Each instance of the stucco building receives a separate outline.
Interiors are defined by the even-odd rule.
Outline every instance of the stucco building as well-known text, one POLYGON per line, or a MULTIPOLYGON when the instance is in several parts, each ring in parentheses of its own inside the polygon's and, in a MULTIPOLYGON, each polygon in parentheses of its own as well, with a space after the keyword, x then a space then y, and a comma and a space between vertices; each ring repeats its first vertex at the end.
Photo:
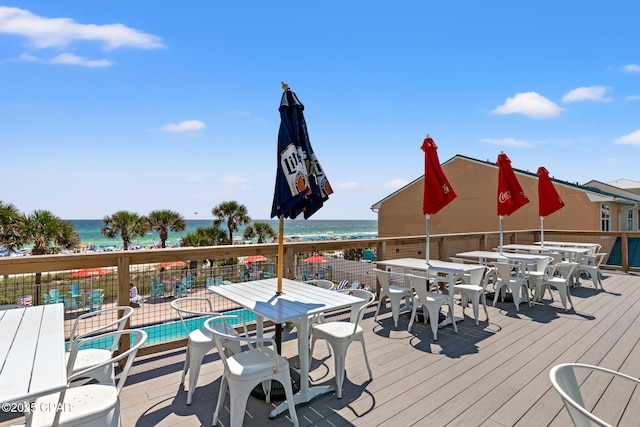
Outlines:
MULTIPOLYGON (((494 163, 478 160, 461 155, 457 155, 442 164, 442 168, 458 197, 436 214, 431 216, 431 234, 440 234, 478 232, 492 232, 499 230, 499 219, 497 215, 497 194, 498 166, 494 163)), ((544 229, 608 231, 640 231, 640 194, 609 184, 592 181, 584 185, 551 179, 566 206, 544 219, 544 229)), ((378 237, 388 237, 424 235, 426 228, 425 217, 422 213, 423 180, 422 176, 376 203, 370 208, 378 213, 378 237)), ((535 172, 513 169, 530 202, 511 215, 504 218, 504 230, 521 230, 540 228, 540 219, 538 215, 538 178, 535 172)))

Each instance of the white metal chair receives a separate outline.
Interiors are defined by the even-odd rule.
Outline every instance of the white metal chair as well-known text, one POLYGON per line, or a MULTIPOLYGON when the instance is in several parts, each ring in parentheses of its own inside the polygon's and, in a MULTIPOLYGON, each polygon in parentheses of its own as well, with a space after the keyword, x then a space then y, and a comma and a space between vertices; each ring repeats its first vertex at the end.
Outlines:
POLYGON ((134 311, 133 307, 125 306, 117 306, 83 314, 75 319, 71 332, 66 355, 67 359, 67 374, 76 376, 81 371, 86 373, 85 377, 92 378, 101 383, 115 384, 114 365, 103 364, 104 361, 110 359, 118 346, 118 341, 109 342, 101 341, 92 348, 83 348, 77 351, 75 359, 71 362, 70 354, 75 341, 114 329, 119 331, 124 329, 127 321, 134 311), (95 326, 95 321, 103 323, 95 326))
POLYGON ((324 289, 332 290, 335 289, 335 284, 329 280, 323 279, 317 279, 313 280, 308 280, 304 282, 315 286, 320 287, 324 289))
POLYGON ((569 262, 563 262, 561 263, 547 266, 541 285, 536 287, 535 294, 536 299, 542 299, 547 288, 553 299, 551 292, 552 287, 556 289, 560 295, 560 299, 566 312, 567 310, 567 299, 573 310, 573 306, 570 293, 570 287, 574 272, 578 264, 569 262), (560 275, 556 275, 557 271, 560 275))
POLYGON ((540 259, 534 262, 526 264, 526 275, 530 291, 534 291, 538 287, 540 286, 545 275, 545 271, 547 266, 553 262, 553 258, 549 256, 540 259))
POLYGON ((519 305, 524 296, 529 305, 531 308, 531 302, 528 289, 525 278, 520 271, 521 267, 519 264, 515 264, 500 262, 494 263, 498 277, 493 303, 493 307, 496 304, 499 294, 504 293, 507 287, 511 292, 516 310, 516 312, 519 312, 519 305), (514 268, 516 271, 516 275, 511 275, 514 268))
POLYGON ((576 363, 565 363, 554 366, 550 372, 550 379, 553 386, 560 395, 568 412, 575 426, 580 427, 589 427, 594 423, 600 426, 610 427, 618 422, 608 422, 603 420, 594 414, 592 409, 586 409, 583 397, 577 378, 576 371, 586 371, 585 374, 592 374, 599 373, 607 376, 607 383, 611 383, 609 387, 619 387, 625 383, 629 385, 629 389, 632 390, 640 385, 640 380, 631 376, 612 370, 598 366, 576 363), (612 380, 617 378, 617 382, 612 380))
POLYGON ((482 274, 475 275, 469 275, 469 280, 470 282, 477 277, 481 280, 477 283, 455 283, 453 288, 454 294, 459 293, 461 296, 461 303, 464 316, 464 310, 467 305, 469 300, 471 300, 476 325, 479 325, 479 304, 482 303, 487 321, 489 318, 486 302, 486 289, 491 278, 493 278, 493 283, 497 283, 497 274, 493 268, 489 270, 485 269, 482 274))
POLYGON ((409 288, 390 284, 389 275, 392 273, 382 270, 374 269, 377 278, 380 285, 380 292, 378 298, 378 304, 374 318, 374 321, 377 321, 377 317, 382 303, 385 298, 389 298, 391 302, 392 314, 394 325, 397 329, 400 310, 400 304, 403 299, 405 299, 406 306, 408 306, 413 297, 413 291, 409 288))
MULTIPOLYGON (((48 427, 53 425, 63 427, 77 426, 114 427, 121 426, 119 394, 125 383, 138 350, 144 343, 147 337, 146 331, 138 330, 120 330, 86 338, 78 338, 72 343, 69 361, 73 362, 80 351, 85 351, 83 347, 90 346, 101 340, 112 340, 117 343, 123 335, 128 339, 133 336, 134 342, 130 349, 103 361, 93 368, 106 368, 123 359, 128 358, 116 384, 92 383, 76 387, 69 387, 62 392, 55 393, 38 398, 30 408, 34 409, 26 415, 26 427, 48 427)), ((87 377, 91 372, 92 367, 76 372, 67 378, 69 383, 77 379, 87 377)))
POLYGON ((335 366, 336 388, 336 394, 338 398, 342 398, 342 387, 345 375, 345 360, 348 347, 354 341, 360 342, 362 349, 370 380, 373 378, 367 355, 363 331, 360 323, 367 307, 372 304, 375 298, 374 294, 365 290, 359 289, 340 291, 348 294, 363 300, 363 302, 352 308, 350 322, 338 321, 321 323, 317 324, 312 327, 312 337, 310 354, 313 355, 313 351, 316 340, 321 339, 326 340, 333 350, 335 366))
POLYGON ((409 321, 408 331, 411 331, 417 312, 418 306, 422 306, 424 323, 426 324, 428 314, 434 341, 437 341, 437 332, 439 325, 439 312, 442 305, 448 305, 448 316, 450 316, 455 331, 457 334, 457 326, 455 322, 454 311, 454 307, 452 295, 429 292, 429 283, 427 277, 415 275, 408 275, 411 281, 412 286, 415 292, 410 322, 409 321))
POLYGON ((601 277, 600 266, 604 259, 607 253, 595 253, 590 255, 583 255, 580 260, 580 262, 576 269, 575 274, 577 279, 579 279, 582 272, 588 273, 590 277, 593 282, 595 288, 598 289, 598 284, 601 290, 605 290, 603 288, 601 277))
POLYGON ((288 360, 277 353, 275 341, 271 338, 253 338, 247 336, 247 330, 244 321, 240 316, 228 315, 210 318, 205 321, 204 327, 212 336, 224 366, 224 372, 221 381, 217 403, 213 418, 213 426, 217 425, 226 396, 227 386, 230 394, 230 427, 242 427, 248 396, 256 385, 274 380, 280 382, 284 388, 291 418, 295 426, 299 426, 295 408, 288 360), (240 347, 242 343, 247 343, 249 349, 230 355, 225 354, 225 347, 229 348, 230 342, 240 347), (240 336, 229 323, 236 323, 241 324, 244 332, 240 336))
MULTIPOLYGON (((213 311, 212 303, 208 298, 188 297, 184 297, 172 301, 171 306, 177 313, 185 330, 188 340, 185 362, 182 374, 181 384, 184 385, 187 372, 189 372, 189 378, 188 387, 184 386, 187 393, 187 405, 192 404, 192 397, 197 385, 198 378, 202 362, 205 354, 217 347, 209 331, 204 326, 205 319, 212 316, 219 316, 220 314, 213 311), (197 318, 200 317, 203 326, 194 329, 187 326, 184 318, 197 318)), ((234 342, 228 342, 228 351, 235 353, 240 351, 240 345, 234 342)))

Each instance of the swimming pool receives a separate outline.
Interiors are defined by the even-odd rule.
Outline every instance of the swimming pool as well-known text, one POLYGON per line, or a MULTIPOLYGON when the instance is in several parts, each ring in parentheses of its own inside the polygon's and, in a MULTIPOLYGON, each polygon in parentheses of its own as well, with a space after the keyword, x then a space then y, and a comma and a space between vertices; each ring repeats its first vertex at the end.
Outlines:
MULTIPOLYGON (((147 332, 148 336, 145 345, 183 338, 188 335, 180 320, 154 325, 137 328, 147 332)), ((237 309, 224 312, 221 314, 228 315, 237 315, 244 319, 245 323, 251 323, 256 321, 255 313, 247 309, 237 309)), ((210 316, 203 316, 187 319, 184 322, 189 333, 202 327, 204 323, 210 316)), ((111 346, 113 338, 106 338, 103 340, 97 340, 87 344, 80 348, 107 348, 111 346)), ((233 325, 240 323, 240 320, 227 322, 233 325)), ((133 345, 133 336, 131 343, 133 345)))

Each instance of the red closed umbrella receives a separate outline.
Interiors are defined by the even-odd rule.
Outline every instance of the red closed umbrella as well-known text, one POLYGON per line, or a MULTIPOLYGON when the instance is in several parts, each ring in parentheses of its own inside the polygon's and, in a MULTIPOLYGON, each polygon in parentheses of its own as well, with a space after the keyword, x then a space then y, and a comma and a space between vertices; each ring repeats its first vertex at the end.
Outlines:
POLYGON ((256 255, 252 256, 248 256, 246 257, 241 261, 244 263, 251 263, 264 262, 268 261, 268 258, 262 255, 256 255))
POLYGON ((426 215, 426 234, 427 238, 426 249, 426 261, 429 262, 430 242, 430 215, 436 213, 457 197, 455 192, 448 181, 441 167, 437 152, 437 146, 433 140, 428 134, 421 147, 425 154, 424 194, 423 195, 423 214, 426 215))
POLYGON ((544 217, 549 215, 564 207, 564 202, 560 197, 549 176, 549 173, 547 169, 543 167, 539 167, 537 173, 539 177, 538 184, 539 213, 541 224, 541 238, 542 246, 544 246, 544 217))
POLYGON ((529 200, 518 181, 512 168, 510 159, 503 152, 498 156, 497 163, 499 168, 498 177, 497 206, 497 211, 500 221, 500 253, 502 253, 503 243, 503 217, 512 213, 529 202, 529 200))

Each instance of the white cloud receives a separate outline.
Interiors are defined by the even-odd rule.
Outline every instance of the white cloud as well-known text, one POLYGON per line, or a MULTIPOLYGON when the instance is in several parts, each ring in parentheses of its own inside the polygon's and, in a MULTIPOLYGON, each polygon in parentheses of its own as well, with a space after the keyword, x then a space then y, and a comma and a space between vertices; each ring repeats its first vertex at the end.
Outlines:
POLYGON ((640 95, 633 95, 631 96, 627 96, 625 99, 625 101, 636 101, 640 100, 640 95))
POLYGON ((338 183, 336 187, 338 189, 346 189, 346 190, 359 188, 360 186, 361 185, 357 182, 345 182, 341 183, 338 183))
POLYGON ((521 114, 531 118, 537 119, 552 118, 559 116, 562 109, 548 99, 535 92, 517 93, 514 97, 508 97, 503 105, 497 107, 492 114, 521 114))
POLYGON ((63 53, 49 60, 50 64, 56 64, 75 65, 87 67, 91 68, 102 67, 107 67, 113 65, 113 62, 104 59, 100 60, 91 60, 69 53, 63 53))
POLYGON ((177 124, 168 124, 162 127, 161 130, 168 132, 186 132, 190 131, 201 130, 205 128, 206 124, 198 120, 186 120, 188 121, 183 121, 177 124))
POLYGON ((33 55, 26 53, 24 53, 20 55, 19 58, 21 61, 32 62, 41 62, 43 61, 39 58, 33 55))
POLYGON ((634 64, 630 64, 623 66, 622 69, 624 72, 633 73, 640 73, 640 65, 634 64))
POLYGON ((385 188, 393 189, 397 189, 402 187, 408 184, 408 181, 399 178, 393 180, 387 181, 384 185, 385 188))
POLYGON ((27 10, 11 7, 0 6, 0 33, 16 35, 27 38, 34 47, 40 48, 63 47, 74 41, 98 41, 102 43, 104 49, 110 50, 122 47, 130 47, 142 49, 164 48, 160 38, 119 24, 98 25, 94 24, 80 24, 69 18, 47 18, 36 15, 27 10))
POLYGON ((582 87, 571 90, 567 94, 563 96, 562 101, 566 103, 585 101, 606 102, 612 101, 612 97, 606 98, 604 97, 607 91, 607 88, 603 86, 592 86, 588 87, 582 87))
POLYGON ((640 146, 640 130, 637 130, 629 134, 623 136, 615 140, 615 143, 619 144, 634 145, 640 146))
POLYGON ((225 183, 232 184, 238 184, 248 182, 249 180, 248 178, 234 175, 229 175, 222 178, 221 181, 225 183))
POLYGON ((480 140, 484 143, 490 144, 509 147, 516 147, 520 148, 527 147, 533 147, 533 145, 526 141, 521 141, 511 138, 494 139, 490 138, 485 138, 480 140))
POLYGON ((204 178, 200 176, 196 176, 195 175, 187 177, 186 181, 189 182, 200 182, 204 181, 204 178))

